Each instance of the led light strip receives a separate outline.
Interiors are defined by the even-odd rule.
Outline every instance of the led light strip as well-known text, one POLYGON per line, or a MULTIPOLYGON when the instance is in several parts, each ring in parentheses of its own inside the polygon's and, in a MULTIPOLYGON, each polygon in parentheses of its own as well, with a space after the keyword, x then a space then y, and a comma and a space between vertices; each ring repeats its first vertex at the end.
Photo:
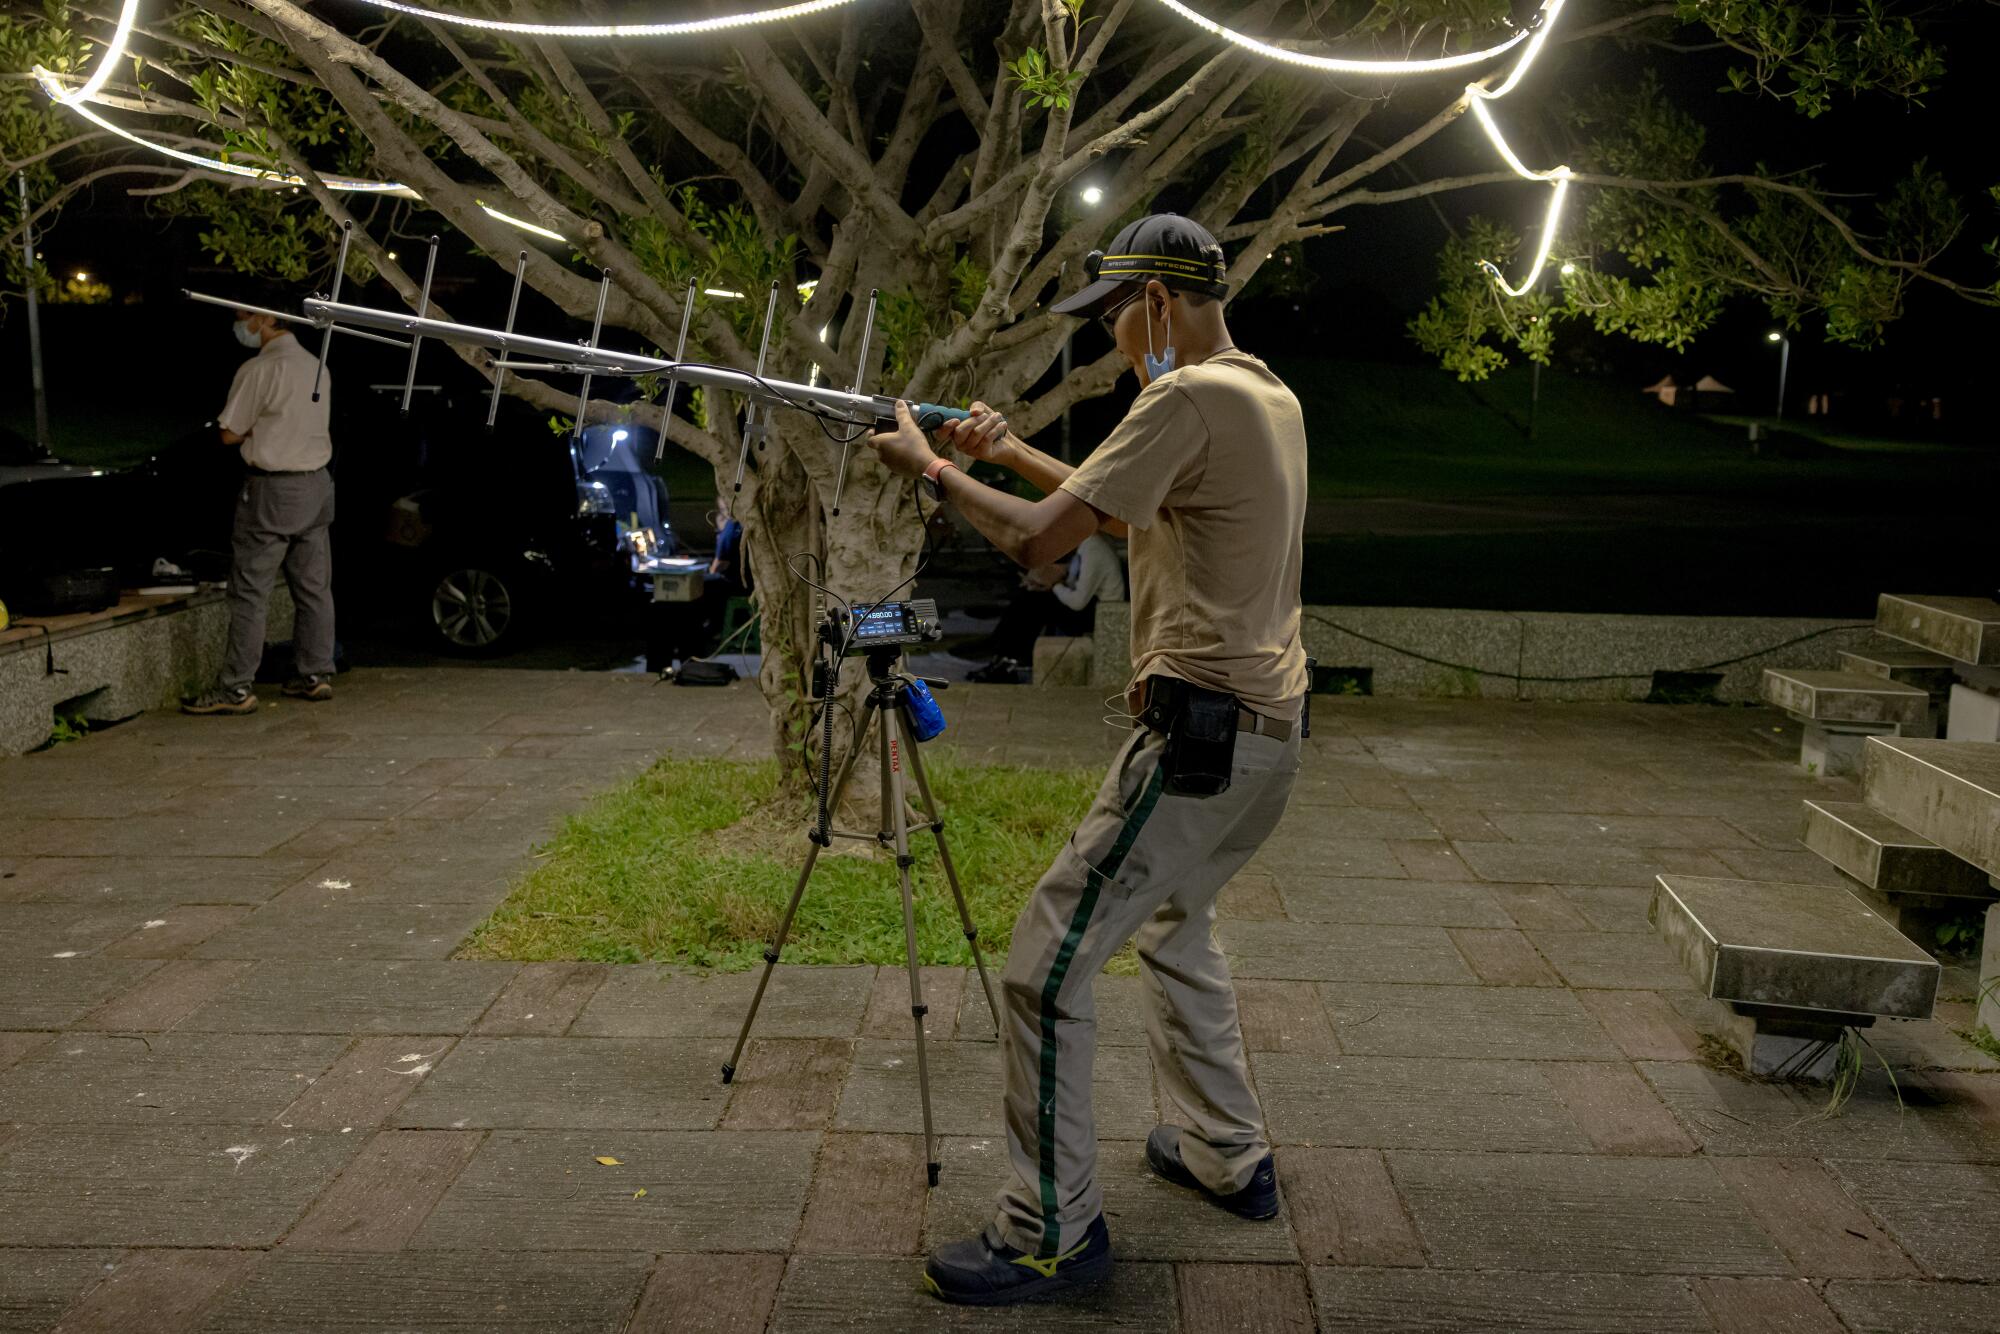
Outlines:
MULTIPOLYGON (((1230 42, 1272 60, 1297 66, 1331 72, 1387 76, 1438 72, 1463 68, 1490 60, 1529 38, 1531 29, 1524 28, 1504 42, 1483 50, 1424 60, 1392 60, 1347 58, 1316 55, 1270 44, 1231 29, 1193 10, 1179 0, 1158 0, 1161 4, 1203 29, 1230 42)), ((368 0, 369 3, 384 3, 388 0, 368 0)))
POLYGON ((1514 90, 1543 49, 1566 0, 1546 0, 1529 25, 1501 44, 1478 51, 1430 60, 1364 60, 1311 55, 1266 43, 1228 28, 1188 8, 1181 0, 1158 0, 1162 4, 1197 25, 1241 47, 1278 62, 1338 73, 1391 75, 1436 72, 1482 63, 1526 43, 1506 80, 1491 90, 1472 83, 1464 90, 1469 109, 1506 165, 1521 178, 1551 186, 1552 192, 1537 253, 1527 276, 1519 286, 1510 285, 1495 264, 1481 260, 1480 265, 1503 291, 1518 297, 1533 287, 1542 274, 1552 248, 1572 174, 1567 165, 1540 172, 1528 168, 1512 150, 1484 103, 1500 100, 1514 90))
POLYGON ((582 38, 646 37, 693 35, 746 26, 799 19, 847 4, 853 0, 810 0, 770 9, 681 22, 621 24, 554 24, 490 20, 389 0, 363 0, 376 7, 432 21, 474 29, 525 35, 582 38))
MULTIPOLYGON (((206 170, 269 183, 297 186, 305 185, 303 178, 274 170, 251 167, 181 150, 140 136, 104 118, 89 106, 66 95, 66 91, 51 72, 37 65, 33 72, 44 92, 76 114, 107 132, 166 157, 206 170)), ((400 183, 332 176, 321 178, 327 187, 336 191, 402 195, 413 199, 418 197, 415 191, 400 183)))

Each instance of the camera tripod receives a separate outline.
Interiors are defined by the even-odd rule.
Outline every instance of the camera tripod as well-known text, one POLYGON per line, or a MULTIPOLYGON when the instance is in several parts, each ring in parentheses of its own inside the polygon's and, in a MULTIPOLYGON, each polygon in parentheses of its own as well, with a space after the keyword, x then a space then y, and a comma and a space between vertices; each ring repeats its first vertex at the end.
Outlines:
POLYGON ((881 827, 875 832, 845 831, 817 825, 808 835, 811 844, 787 906, 764 957, 764 967, 730 1058, 722 1068, 722 1082, 732 1082, 769 981, 819 857, 835 837, 871 841, 894 850, 899 882, 929 1184, 935 1186, 939 1179, 926 1056, 924 1003, 918 957, 909 840, 911 832, 931 831, 997 1032, 997 1008, 992 987, 944 832, 944 824, 901 702, 907 679, 897 670, 901 648, 884 646, 868 648, 865 661, 872 687, 857 718, 850 745, 837 776, 825 794, 826 809, 836 809, 858 761, 871 719, 877 721, 881 790, 881 827), (905 797, 905 760, 922 802, 923 822, 911 825, 905 797))

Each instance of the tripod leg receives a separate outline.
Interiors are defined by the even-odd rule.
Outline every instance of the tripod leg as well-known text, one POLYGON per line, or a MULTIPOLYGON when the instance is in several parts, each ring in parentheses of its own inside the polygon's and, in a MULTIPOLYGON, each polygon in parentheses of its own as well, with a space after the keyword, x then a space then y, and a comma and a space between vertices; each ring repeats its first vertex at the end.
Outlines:
POLYGON ((925 1138, 928 1184, 937 1185, 940 1169, 936 1154, 926 1052, 925 1019, 927 1012, 922 993, 911 871, 914 860, 909 852, 907 820, 900 755, 914 752, 901 737, 900 712, 892 703, 882 710, 879 730, 882 773, 882 797, 885 828, 892 832, 898 873, 906 943, 906 961, 910 990, 925 1138))
MULTIPOLYGON (((722 1068, 722 1083, 731 1083, 768 985, 807 885, 824 846, 813 840, 787 906, 764 958, 764 967, 730 1057, 722 1068)), ((857 762, 872 708, 872 701, 864 703, 846 756, 828 795, 828 807, 836 807, 857 762)))
POLYGON ((946 878, 955 902, 962 929, 970 947, 997 1037, 998 1031, 996 998, 977 938, 977 929, 970 918, 969 909, 945 837, 939 808, 930 787, 918 747, 909 735, 906 723, 898 713, 897 723, 904 736, 909 765, 922 801, 924 814, 930 822, 946 878))

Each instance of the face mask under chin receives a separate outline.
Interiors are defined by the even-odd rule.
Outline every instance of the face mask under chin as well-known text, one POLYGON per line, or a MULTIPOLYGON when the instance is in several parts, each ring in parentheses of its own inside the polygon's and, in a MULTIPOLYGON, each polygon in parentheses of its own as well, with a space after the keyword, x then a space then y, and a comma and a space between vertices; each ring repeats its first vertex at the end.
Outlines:
POLYGON ((1156 357, 1153 353, 1152 329, 1149 310, 1147 314, 1148 349, 1144 359, 1148 383, 1158 379, 1175 369, 1176 353, 1171 341, 1171 309, 1169 305, 1165 313, 1166 330, 1163 356, 1156 357))
POLYGON ((233 333, 237 342, 247 348, 261 348, 262 340, 259 334, 250 328, 248 322, 239 320, 233 324, 233 333))

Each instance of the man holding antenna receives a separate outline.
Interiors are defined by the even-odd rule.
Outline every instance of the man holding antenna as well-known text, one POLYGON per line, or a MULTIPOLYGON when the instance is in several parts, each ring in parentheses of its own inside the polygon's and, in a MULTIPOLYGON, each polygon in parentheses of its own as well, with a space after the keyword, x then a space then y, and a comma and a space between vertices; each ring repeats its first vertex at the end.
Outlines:
POLYGON ((975 1237, 941 1246, 928 1260, 926 1286, 948 1302, 1002 1304, 1048 1297, 1104 1278, 1112 1256, 1095 1174, 1096 1143, 1090 1101, 1095 1028, 1092 982, 1107 960, 1136 934, 1153 1062, 1167 1096, 1191 1129, 1156 1127, 1145 1148, 1151 1170, 1246 1219, 1274 1219, 1279 1208, 1274 1167, 1248 1072, 1227 961, 1212 934, 1215 896, 1279 823, 1298 769, 1308 671, 1299 631, 1306 444, 1299 403, 1263 362, 1235 348, 1223 317, 1227 273, 1220 244, 1195 222, 1169 213, 1139 219, 1084 265, 1092 282, 1053 310, 1102 319, 1142 386, 1124 421, 1074 470, 1007 433, 1005 421, 982 404, 938 435, 971 457, 1009 467, 1048 494, 1032 502, 980 484, 934 450, 902 403, 895 428, 870 440, 891 470, 917 476, 1010 557, 1028 569, 1048 563, 1099 530, 1130 536, 1133 679, 1127 694, 1136 726, 1070 843, 1036 887, 1016 924, 1002 989, 1006 1132, 1012 1171, 992 1221, 975 1237))

